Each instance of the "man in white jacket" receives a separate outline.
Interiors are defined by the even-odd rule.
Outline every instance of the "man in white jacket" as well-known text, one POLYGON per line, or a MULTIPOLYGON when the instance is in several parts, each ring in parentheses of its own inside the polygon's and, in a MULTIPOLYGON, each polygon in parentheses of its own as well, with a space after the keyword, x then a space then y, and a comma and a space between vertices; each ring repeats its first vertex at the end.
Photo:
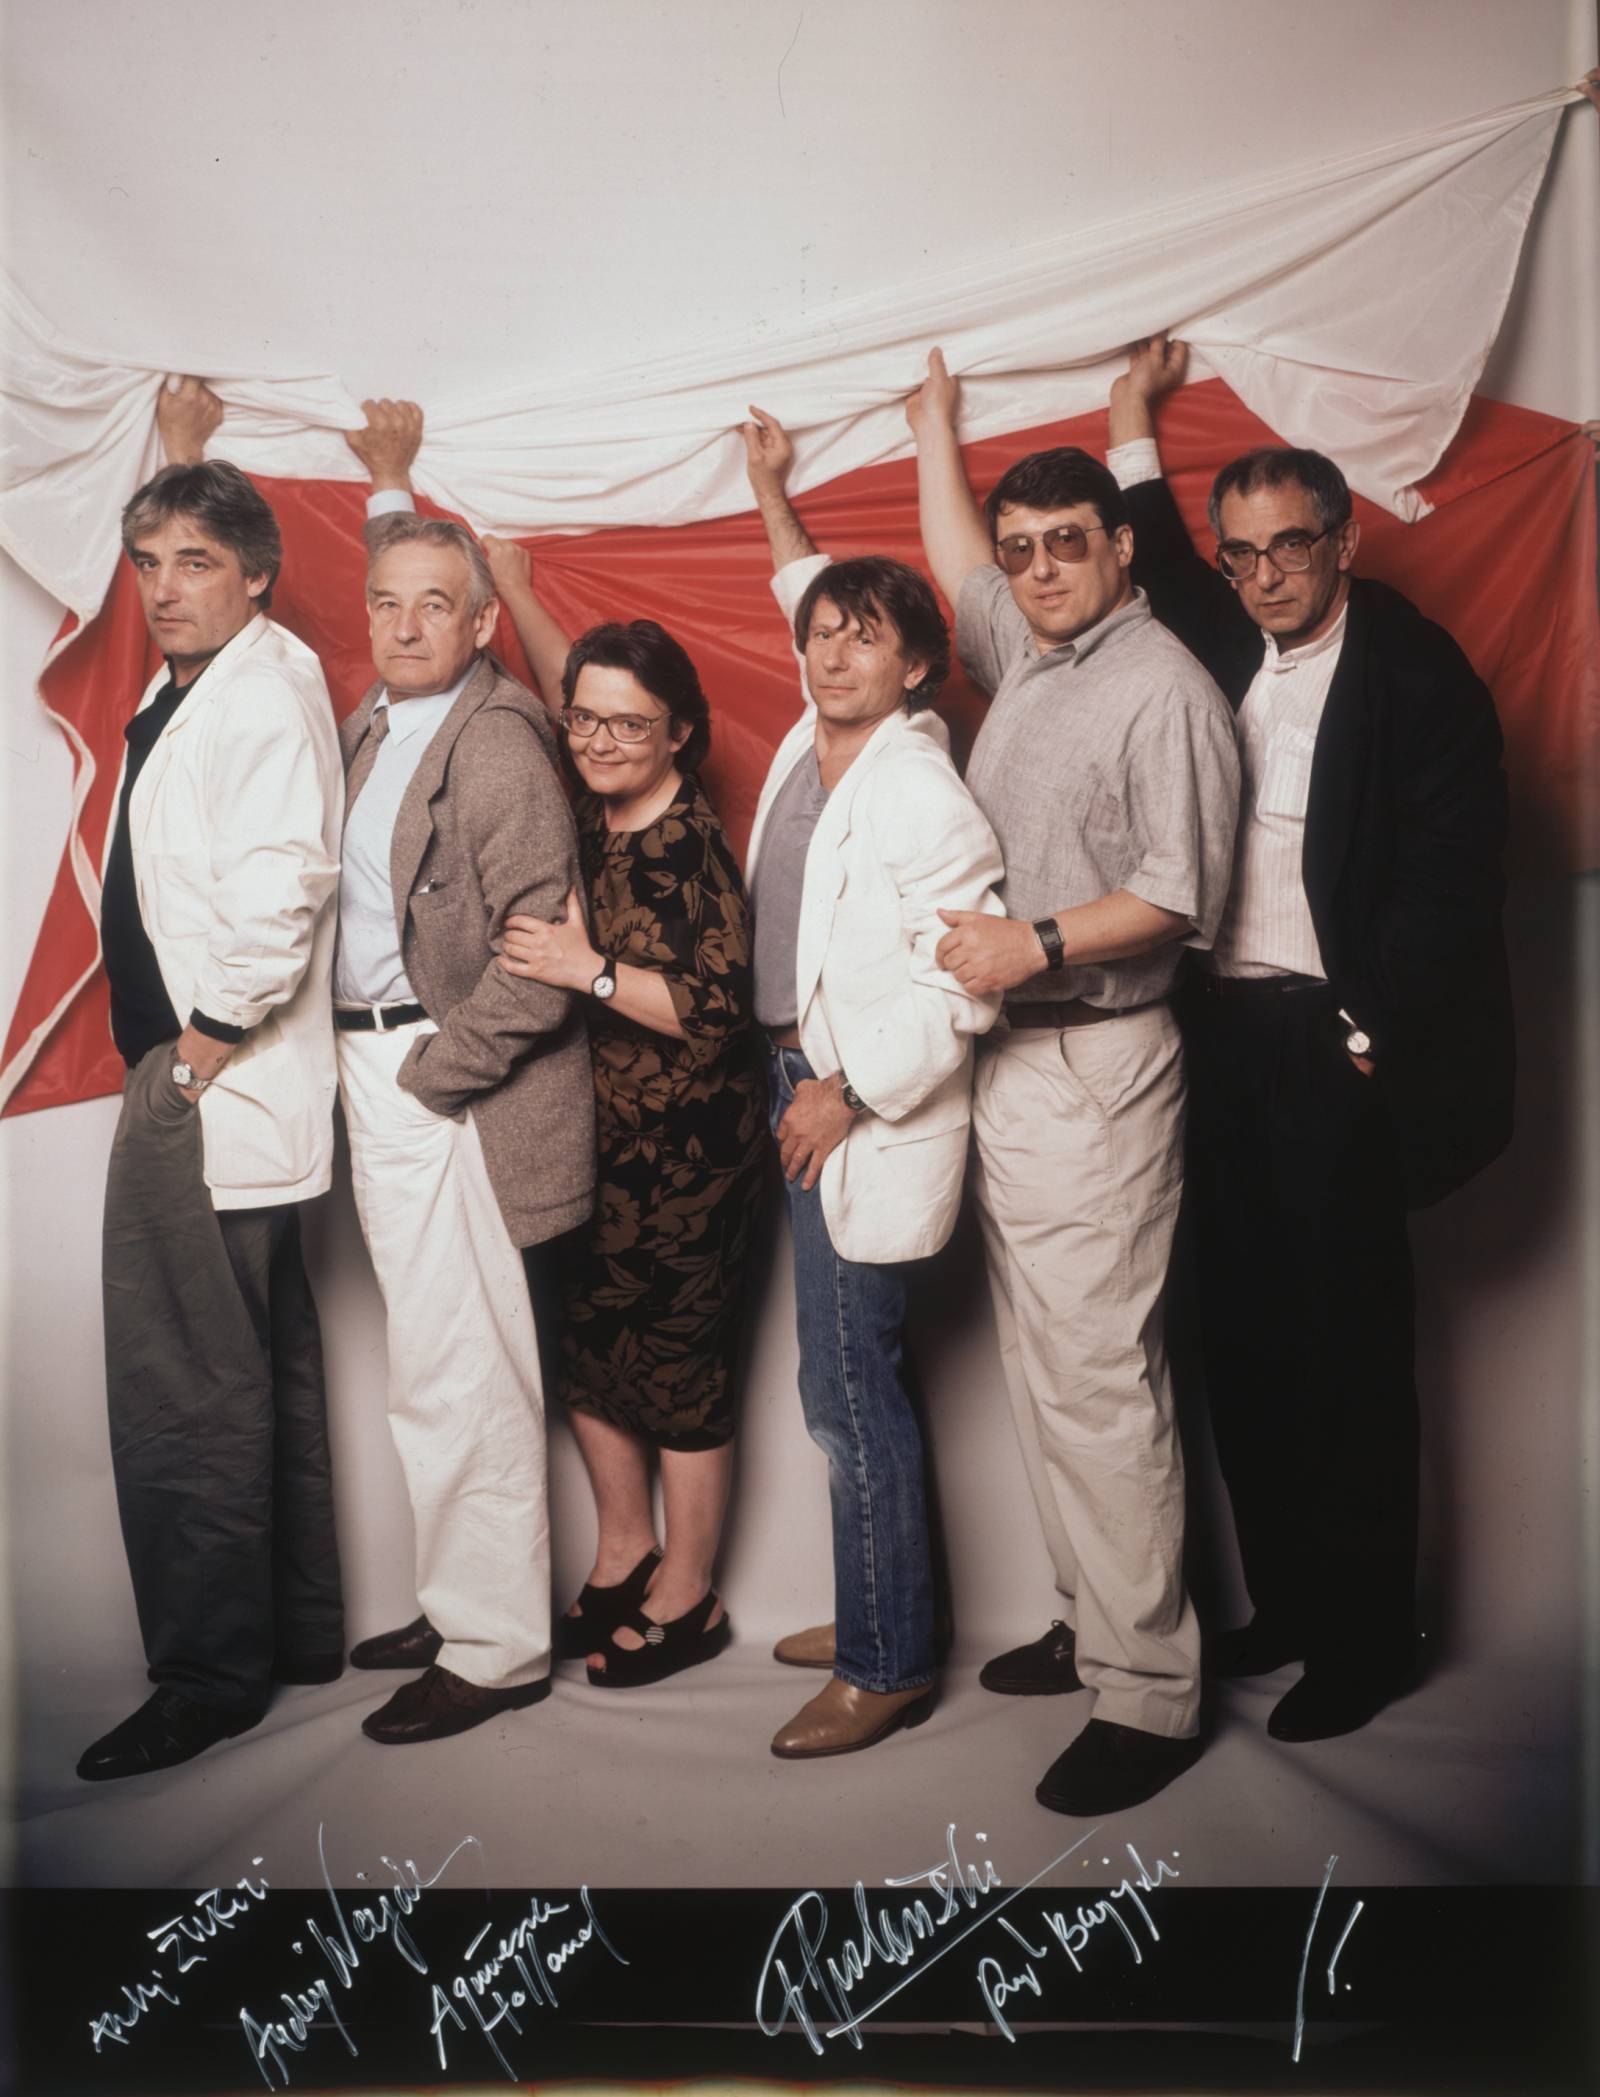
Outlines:
POLYGON ((342 1668, 343 1630, 317 1317, 300 1256, 297 1204, 330 1184, 335 1076, 329 986, 343 777, 326 686, 315 655, 264 615, 282 556, 273 512, 236 467, 199 460, 200 439, 217 418, 215 400, 189 380, 163 426, 193 441, 127 504, 122 528, 152 637, 166 659, 126 730, 129 749, 104 872, 101 925, 114 1037, 129 1068, 106 1192, 103 1275, 110 1436, 123 1531, 154 1695, 81 1757, 78 1775, 95 1782, 172 1766, 260 1721, 273 1683, 331 1680, 342 1668))
POLYGON ((997 912, 1001 862, 992 831, 953 769, 945 728, 929 708, 949 666, 948 635, 929 584, 901 563, 875 558, 832 563, 815 549, 784 493, 793 447, 775 419, 755 409, 744 430, 750 477, 774 555, 774 592, 792 624, 807 691, 803 716, 776 751, 758 806, 748 860, 756 917, 755 1010, 769 1037, 772 1115, 789 1197, 796 1274, 801 1394, 808 1430, 829 1457, 837 1624, 779 1642, 778 1659, 831 1668, 830 1681, 773 1739, 773 1754, 793 1760, 862 1749, 929 1716, 934 1698, 934 1607, 921 1433, 901 1375, 907 1263, 937 1251, 955 1224, 966 1152, 973 1038, 994 1023, 999 998, 971 994, 935 962, 943 909, 997 912))

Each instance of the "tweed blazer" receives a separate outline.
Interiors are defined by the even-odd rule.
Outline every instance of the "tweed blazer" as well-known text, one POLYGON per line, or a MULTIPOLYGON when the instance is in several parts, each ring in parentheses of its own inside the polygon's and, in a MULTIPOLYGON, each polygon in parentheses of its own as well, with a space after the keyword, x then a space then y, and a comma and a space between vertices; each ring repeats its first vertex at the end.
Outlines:
MULTIPOLYGON (((554 732, 539 701, 485 653, 429 744, 401 801, 392 833, 390 871, 403 964, 417 998, 438 1028, 416 1042, 397 1074, 401 1086, 442 1117, 471 1113, 508 1233, 519 1247, 542 1242, 582 1222, 592 1208, 595 1167, 593 1083, 583 1018, 571 993, 511 975, 497 965, 497 946, 507 916, 518 912, 557 921, 579 873, 575 829, 557 768, 554 732)), ((340 729, 347 772, 368 734, 382 683, 375 685, 340 729)))

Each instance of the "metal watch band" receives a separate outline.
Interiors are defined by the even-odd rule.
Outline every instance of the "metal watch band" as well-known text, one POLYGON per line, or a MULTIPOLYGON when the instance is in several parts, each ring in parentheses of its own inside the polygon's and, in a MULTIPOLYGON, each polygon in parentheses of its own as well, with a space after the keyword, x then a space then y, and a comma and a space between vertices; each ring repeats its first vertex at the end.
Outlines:
POLYGON ((846 1076, 841 1071, 841 1096, 844 1104, 853 1113, 866 1112, 866 1103, 856 1091, 846 1076))

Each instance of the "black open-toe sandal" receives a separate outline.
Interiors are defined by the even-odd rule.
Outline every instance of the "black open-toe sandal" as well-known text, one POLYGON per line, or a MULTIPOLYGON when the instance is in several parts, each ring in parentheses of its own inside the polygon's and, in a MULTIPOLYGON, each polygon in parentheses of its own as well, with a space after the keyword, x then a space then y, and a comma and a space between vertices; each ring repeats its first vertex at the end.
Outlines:
POLYGON ((588 1683, 600 1687, 634 1687, 654 1683, 714 1657, 732 1640, 731 1624, 726 1614, 714 1625, 707 1623, 719 1601, 714 1588, 686 1613, 665 1623, 656 1623, 637 1610, 629 1613, 613 1630, 628 1625, 646 1641, 638 1649, 619 1647, 612 1635, 604 1647, 604 1669, 587 1666, 588 1683))
POLYGON ((663 1555, 658 1544, 647 1553, 622 1582, 605 1587, 585 1583, 577 1600, 578 1615, 566 1614, 555 1620, 551 1649, 556 1659, 582 1659, 605 1644, 614 1626, 627 1619, 642 1604, 650 1580, 663 1555))

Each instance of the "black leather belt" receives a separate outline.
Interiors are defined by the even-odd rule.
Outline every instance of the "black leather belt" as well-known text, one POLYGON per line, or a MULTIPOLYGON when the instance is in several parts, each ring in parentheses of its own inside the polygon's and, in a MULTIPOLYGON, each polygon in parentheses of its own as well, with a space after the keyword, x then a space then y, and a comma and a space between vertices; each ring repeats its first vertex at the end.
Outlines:
POLYGON ((1004 1018, 1012 1028, 1045 1028, 1056 1030, 1082 1026, 1123 1017, 1165 1001, 1154 1000, 1129 1008, 1103 1008, 1094 1006, 1081 999, 1063 1001, 1033 1001, 1004 1006, 1004 1018))
POLYGON ((394 1004, 353 1008, 335 1008, 333 1017, 336 1029, 343 1031, 388 1031, 426 1019, 428 1015, 424 1007, 416 1003, 396 1003, 394 1004))
POLYGON ((1325 980, 1297 974, 1289 974, 1259 977, 1232 977, 1204 971, 1199 974, 1199 980, 1207 993, 1227 998, 1267 998, 1329 990, 1330 986, 1325 980))

